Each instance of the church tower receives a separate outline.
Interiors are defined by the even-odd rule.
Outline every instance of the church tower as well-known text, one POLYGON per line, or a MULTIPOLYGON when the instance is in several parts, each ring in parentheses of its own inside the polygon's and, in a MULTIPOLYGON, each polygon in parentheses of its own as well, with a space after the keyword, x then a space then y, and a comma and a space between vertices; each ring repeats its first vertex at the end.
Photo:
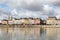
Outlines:
POLYGON ((9 15, 8 20, 12 20, 13 18, 14 17, 10 16, 9 15))

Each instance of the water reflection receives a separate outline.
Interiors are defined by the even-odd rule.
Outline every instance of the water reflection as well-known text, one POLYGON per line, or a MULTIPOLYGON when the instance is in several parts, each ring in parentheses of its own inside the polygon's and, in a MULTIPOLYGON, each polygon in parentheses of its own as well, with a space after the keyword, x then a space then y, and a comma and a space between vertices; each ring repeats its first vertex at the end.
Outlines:
MULTIPOLYGON (((29 33, 27 32, 27 34, 25 34, 26 32, 24 30, 25 30, 24 28, 17 28, 17 29, 15 28, 15 29, 13 29, 11 28, 9 29, 9 33, 6 33, 6 32, 2 31, 2 29, 0 29, 0 40, 60 40, 60 37, 59 37, 60 35, 57 36, 56 34, 59 34, 59 33, 57 33, 58 30, 56 31, 56 29, 53 29, 53 30, 55 30, 55 31, 52 31, 52 29, 49 30, 47 29, 47 30, 43 30, 43 32, 40 34, 40 31, 38 31, 37 33, 34 32, 35 29, 37 29, 35 28, 35 29, 33 28, 32 29, 29 29, 29 33), (51 33, 49 33, 51 31, 51 33), (55 34, 53 35, 53 34, 55 34), (34 29, 34 30, 33 29, 34 29), (29 34, 30 33, 30 34, 29 34)), ((28 30, 28 29, 27 29, 28 30)))

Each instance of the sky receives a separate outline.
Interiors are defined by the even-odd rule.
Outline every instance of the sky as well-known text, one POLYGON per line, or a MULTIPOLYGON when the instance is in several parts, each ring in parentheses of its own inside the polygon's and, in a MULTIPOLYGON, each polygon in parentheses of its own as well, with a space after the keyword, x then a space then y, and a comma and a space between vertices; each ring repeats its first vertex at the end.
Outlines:
POLYGON ((26 18, 30 17, 37 18, 46 19, 50 16, 54 16, 58 18, 60 18, 60 0, 0 0, 0 20, 4 19, 8 19, 9 16, 11 16, 15 18, 25 18, 26 16, 26 18))

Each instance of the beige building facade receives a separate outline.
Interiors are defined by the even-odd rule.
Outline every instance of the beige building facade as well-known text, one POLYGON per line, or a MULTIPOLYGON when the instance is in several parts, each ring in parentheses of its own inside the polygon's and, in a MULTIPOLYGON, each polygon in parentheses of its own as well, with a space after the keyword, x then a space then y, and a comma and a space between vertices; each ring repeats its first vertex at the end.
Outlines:
POLYGON ((56 22, 57 25, 60 25, 60 19, 57 19, 56 22))
POLYGON ((46 19, 46 24, 56 25, 56 17, 49 17, 47 21, 46 19))

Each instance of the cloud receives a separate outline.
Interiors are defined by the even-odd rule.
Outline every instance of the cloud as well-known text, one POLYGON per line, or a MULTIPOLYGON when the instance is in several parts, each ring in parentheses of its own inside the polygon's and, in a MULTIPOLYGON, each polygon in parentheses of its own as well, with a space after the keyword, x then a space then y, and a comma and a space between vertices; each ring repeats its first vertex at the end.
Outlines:
POLYGON ((10 14, 8 14, 8 13, 4 11, 0 11, 0 20, 5 19, 7 19, 10 14))
POLYGON ((11 15, 10 11, 9 13, 10 9, 8 7, 2 4, 0 4, 0 20, 5 19, 7 19, 9 15, 11 15))
POLYGON ((41 3, 46 3, 50 4, 53 3, 54 4, 60 2, 60 0, 7 0, 5 3, 8 5, 14 7, 23 6, 27 5, 25 6, 31 6, 29 5, 34 4, 35 6, 36 3, 43 4, 41 3))
MULTIPOLYGON (((57 13, 60 14, 58 13, 59 10, 55 7, 55 6, 45 4, 40 7, 41 9, 40 10, 34 9, 35 8, 30 9, 31 7, 29 5, 30 8, 23 8, 17 9, 19 8, 14 9, 15 11, 14 10, 15 14, 13 13, 14 16, 17 17, 15 16, 20 17, 34 17, 32 18, 36 17, 40 18, 44 18, 44 15, 47 19, 48 16, 58 16, 56 15, 57 13), (55 10, 57 9, 58 11, 57 11, 55 10), (32 10, 33 9, 35 10, 32 10)), ((34 5, 34 7, 35 7, 35 6, 34 5)))
POLYGON ((44 15, 47 18, 48 16, 57 16, 59 14, 60 15, 59 13, 60 13, 59 11, 60 11, 60 9, 59 9, 60 7, 59 6, 60 5, 60 0, 0 0, 0 4, 4 4, 7 5, 8 7, 2 10, 3 16, 5 14, 5 15, 11 15, 15 17, 41 17, 41 18, 44 18, 44 15), (9 9, 10 9, 10 12, 8 12, 9 9), (7 9, 7 11, 5 9, 7 9), (12 10, 13 9, 13 10, 12 10), (5 11, 4 11, 5 10, 5 11), (56 15, 57 14, 57 15, 56 15))

